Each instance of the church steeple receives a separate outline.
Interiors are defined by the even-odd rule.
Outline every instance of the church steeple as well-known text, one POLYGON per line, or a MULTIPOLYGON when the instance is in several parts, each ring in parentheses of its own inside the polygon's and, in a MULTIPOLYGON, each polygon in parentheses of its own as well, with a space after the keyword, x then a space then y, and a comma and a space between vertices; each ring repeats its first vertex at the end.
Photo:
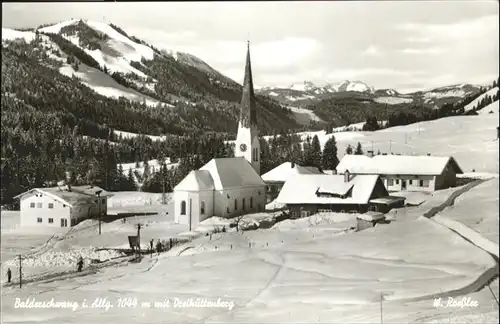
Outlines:
POLYGON ((243 85, 242 94, 240 105, 240 118, 238 127, 238 131, 235 143, 235 157, 244 157, 252 166, 256 172, 260 175, 260 148, 259 133, 257 123, 257 117, 256 102, 254 93, 250 55, 249 42, 247 42, 247 53, 245 69, 245 73, 243 85))
POLYGON ((240 121, 243 127, 248 127, 251 125, 257 125, 256 104, 254 93, 252 73, 251 67, 250 50, 250 43, 251 42, 247 41, 247 52, 245 70, 245 74, 243 83, 242 96, 240 104, 240 121))

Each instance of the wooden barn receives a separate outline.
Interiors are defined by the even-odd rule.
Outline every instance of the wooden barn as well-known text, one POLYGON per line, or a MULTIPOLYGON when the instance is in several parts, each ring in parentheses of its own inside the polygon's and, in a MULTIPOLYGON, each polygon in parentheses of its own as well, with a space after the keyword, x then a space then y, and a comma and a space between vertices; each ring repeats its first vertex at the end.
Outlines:
POLYGON ((307 167, 301 166, 293 162, 285 162, 280 165, 269 171, 261 176, 266 184, 266 189, 267 203, 271 202, 277 197, 281 190, 285 182, 290 178, 296 175, 303 174, 322 174, 322 171, 315 167, 307 167))
POLYGON ((349 212, 364 213, 368 211, 387 212, 391 209, 404 206, 405 197, 393 197, 389 195, 383 183, 378 175, 362 175, 352 176, 348 174, 342 175, 312 174, 314 175, 298 175, 288 180, 284 185, 279 195, 276 199, 278 203, 286 205, 290 212, 292 218, 306 217, 319 212, 349 212))

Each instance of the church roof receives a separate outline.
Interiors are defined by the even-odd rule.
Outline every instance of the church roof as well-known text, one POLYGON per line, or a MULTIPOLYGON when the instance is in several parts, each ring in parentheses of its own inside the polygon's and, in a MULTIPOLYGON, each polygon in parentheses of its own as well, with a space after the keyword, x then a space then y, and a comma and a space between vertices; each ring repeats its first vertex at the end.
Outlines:
POLYGON ((214 190, 214 184, 213 179, 209 171, 205 170, 192 170, 173 190, 182 191, 193 191, 214 190))
POLYGON ((216 190, 220 190, 239 187, 266 186, 261 178, 246 159, 242 157, 235 157, 233 158, 217 158, 210 161, 198 170, 191 171, 174 189, 176 191, 191 191, 216 190))
POLYGON ((239 187, 264 186, 265 184, 262 179, 247 160, 243 157, 236 157, 232 158, 221 158, 213 159, 199 169, 209 171, 213 179, 215 189, 218 190, 239 187))
POLYGON ((247 53, 245 69, 245 73, 243 85, 242 94, 240 105, 240 121, 243 127, 248 127, 251 125, 257 125, 256 102, 254 92, 251 64, 250 56, 249 43, 247 49, 247 53))

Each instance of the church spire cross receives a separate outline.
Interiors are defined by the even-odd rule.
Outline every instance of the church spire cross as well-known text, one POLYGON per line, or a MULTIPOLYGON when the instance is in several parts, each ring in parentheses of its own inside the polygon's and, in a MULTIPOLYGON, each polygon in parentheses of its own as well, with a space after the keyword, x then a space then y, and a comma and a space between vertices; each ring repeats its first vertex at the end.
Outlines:
POLYGON ((250 50, 250 42, 251 41, 247 40, 247 53, 245 69, 245 73, 242 92, 242 96, 240 106, 240 119, 242 126, 247 127, 251 125, 257 125, 256 106, 255 98, 254 93, 252 73, 251 67, 250 50))

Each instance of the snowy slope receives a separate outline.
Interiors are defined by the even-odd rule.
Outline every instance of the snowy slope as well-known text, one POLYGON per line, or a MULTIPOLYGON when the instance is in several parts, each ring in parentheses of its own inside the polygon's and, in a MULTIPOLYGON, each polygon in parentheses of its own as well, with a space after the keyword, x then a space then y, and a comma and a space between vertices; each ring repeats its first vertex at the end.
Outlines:
POLYGON ((483 115, 490 114, 491 111, 492 113, 493 114, 498 115, 499 113, 499 102, 498 100, 478 111, 476 112, 480 115, 483 115))
POLYGON ((492 97, 494 95, 500 90, 498 89, 500 88, 496 87, 489 90, 485 93, 481 95, 473 101, 464 107, 464 111, 467 112, 473 109, 478 105, 481 100, 488 96, 492 97))
POLYGON ((58 70, 60 73, 69 77, 76 76, 80 81, 80 82, 103 96, 115 98, 123 97, 129 100, 143 102, 149 106, 156 106, 159 104, 168 107, 173 107, 173 105, 161 102, 135 90, 124 86, 118 83, 110 76, 97 69, 88 66, 82 63, 80 63, 78 71, 75 71, 72 66, 66 64, 58 70))
POLYGON ((301 108, 289 106, 286 108, 289 108, 293 113, 303 115, 307 115, 308 119, 313 121, 322 122, 322 120, 312 111, 308 109, 301 108))
POLYGON ((2 40, 9 40, 22 39, 28 43, 34 40, 36 36, 37 35, 33 32, 29 31, 19 31, 7 28, 2 28, 2 40))
MULTIPOLYGON (((154 91, 156 81, 130 65, 132 61, 140 62, 143 59, 152 59, 154 55, 154 51, 147 46, 135 42, 124 36, 108 25, 101 22, 83 21, 84 24, 96 31, 107 36, 107 40, 100 45, 102 49, 91 50, 80 47, 79 35, 61 35, 83 50, 98 62, 102 67, 106 67, 110 73, 117 72, 135 74, 141 81, 133 80, 139 87, 143 86, 151 91, 154 91)), ((43 40, 49 44, 48 48, 57 50, 62 58, 54 57, 62 62, 63 66, 59 70, 60 73, 69 77, 76 76, 83 84, 104 96, 115 98, 123 97, 127 99, 144 103, 149 106, 162 105, 168 107, 174 107, 171 105, 157 100, 135 90, 124 86, 115 81, 111 76, 99 70, 80 63, 78 71, 75 71, 73 67, 65 62, 67 55, 60 50, 58 46, 54 43, 46 36, 42 35, 43 40)), ((40 28, 39 31, 45 33, 60 33, 61 29, 67 26, 79 24, 82 21, 73 19, 74 20, 65 21, 51 26, 40 28)), ((49 55, 55 56, 51 52, 49 55)))

